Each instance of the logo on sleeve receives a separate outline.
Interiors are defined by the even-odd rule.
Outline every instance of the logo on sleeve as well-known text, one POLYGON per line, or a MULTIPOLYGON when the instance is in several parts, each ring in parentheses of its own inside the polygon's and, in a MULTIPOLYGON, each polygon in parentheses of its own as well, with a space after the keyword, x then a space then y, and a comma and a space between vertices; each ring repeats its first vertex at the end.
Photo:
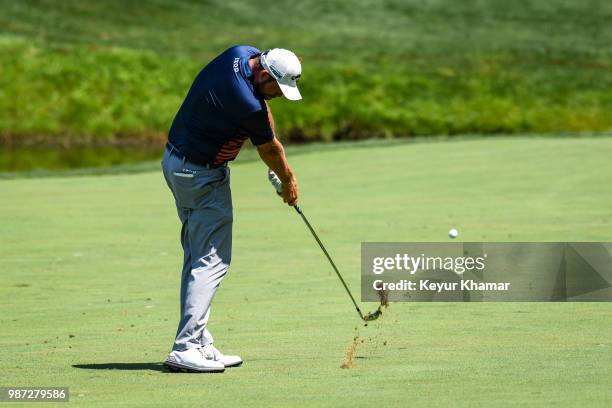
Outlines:
POLYGON ((240 58, 239 57, 235 57, 233 63, 233 68, 234 72, 238 73, 239 71, 239 62, 240 58))

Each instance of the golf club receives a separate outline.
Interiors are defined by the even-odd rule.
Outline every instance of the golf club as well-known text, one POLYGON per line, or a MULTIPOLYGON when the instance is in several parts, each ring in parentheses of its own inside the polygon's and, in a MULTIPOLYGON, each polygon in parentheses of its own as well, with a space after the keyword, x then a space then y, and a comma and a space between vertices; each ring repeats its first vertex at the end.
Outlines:
MULTIPOLYGON (((293 206, 295 210, 301 217, 304 222, 319 245, 321 249, 329 261, 336 274, 340 280, 350 298, 358 313, 360 318, 365 322, 375 320, 382 314, 381 306, 379 306, 377 310, 366 315, 362 313, 349 288, 329 254, 321 241, 299 206, 293 206)), ((272 170, 268 170, 268 178, 278 194, 280 195, 282 191, 282 183, 276 174, 272 170)))

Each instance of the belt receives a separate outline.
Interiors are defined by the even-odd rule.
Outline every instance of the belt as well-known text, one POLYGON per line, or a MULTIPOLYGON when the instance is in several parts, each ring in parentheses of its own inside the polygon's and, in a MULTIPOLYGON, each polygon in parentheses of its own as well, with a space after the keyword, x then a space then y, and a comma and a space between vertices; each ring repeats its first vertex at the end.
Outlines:
POLYGON ((222 167, 227 167, 227 162, 216 166, 210 163, 202 163, 190 160, 178 149, 174 145, 168 141, 166 144, 166 148, 170 154, 180 159, 184 162, 189 163, 209 169, 217 168, 222 167))

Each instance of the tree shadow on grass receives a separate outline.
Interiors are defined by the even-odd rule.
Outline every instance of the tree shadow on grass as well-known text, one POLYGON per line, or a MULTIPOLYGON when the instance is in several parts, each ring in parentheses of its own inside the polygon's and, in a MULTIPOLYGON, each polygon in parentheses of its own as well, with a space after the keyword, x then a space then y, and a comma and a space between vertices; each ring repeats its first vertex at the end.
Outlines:
POLYGON ((162 372, 172 372, 161 363, 157 362, 145 362, 141 363, 111 363, 89 364, 75 364, 71 367, 82 369, 105 370, 137 371, 142 370, 148 370, 162 372))

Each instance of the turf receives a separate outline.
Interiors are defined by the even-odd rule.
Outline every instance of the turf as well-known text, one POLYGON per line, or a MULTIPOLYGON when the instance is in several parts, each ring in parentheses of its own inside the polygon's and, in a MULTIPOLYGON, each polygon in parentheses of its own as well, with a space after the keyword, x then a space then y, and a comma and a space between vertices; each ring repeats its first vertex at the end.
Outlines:
MULTIPOLYGON (((0 335, 2 385, 71 387, 71 406, 265 406, 269 407, 448 406, 609 406, 612 399, 612 308, 610 303, 393 304, 382 319, 365 327, 359 323, 342 288, 299 218, 271 192, 262 163, 245 161, 232 167, 235 216, 233 266, 214 302, 211 325, 219 349, 242 354, 246 364, 221 375, 170 374, 159 365, 170 347, 177 322, 180 251, 176 213, 160 172, 117 175, 0 180, 0 227, 2 268, 0 335), (352 369, 339 368, 357 333, 361 337, 352 369)), ((360 241, 444 240, 450 225, 460 229, 460 239, 500 241, 604 241, 610 239, 612 166, 609 159, 612 138, 531 138, 468 140, 444 143, 354 145, 290 157, 300 180, 301 204, 353 289, 359 288, 360 241)))
POLYGON ((108 0, 103 2, 74 0, 0 0, 0 137, 17 142, 47 141, 78 144, 164 135, 196 73, 216 54, 237 43, 253 44, 261 48, 280 47, 293 49, 304 59, 304 72, 300 84, 304 100, 298 104, 272 103, 282 135, 297 140, 347 139, 368 136, 515 133, 604 132, 612 129, 612 24, 612 3, 598 0, 472 0, 468 1, 438 0, 333 1, 303 0, 298 4, 288 0, 265 4, 244 0, 177 1, 173 0, 138 1, 108 0))

